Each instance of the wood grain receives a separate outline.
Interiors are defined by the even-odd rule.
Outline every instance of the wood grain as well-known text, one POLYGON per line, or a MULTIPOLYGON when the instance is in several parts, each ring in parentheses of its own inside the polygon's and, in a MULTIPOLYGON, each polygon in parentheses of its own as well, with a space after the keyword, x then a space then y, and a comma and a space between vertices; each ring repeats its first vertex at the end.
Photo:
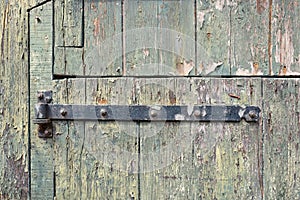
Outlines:
POLYGON ((264 82, 264 115, 265 119, 264 123, 264 183, 265 199, 299 199, 299 193, 298 174, 299 170, 299 152, 298 148, 299 142, 299 115, 298 111, 299 85, 299 79, 288 79, 272 80, 266 79, 264 82))
POLYGON ((188 75, 189 73, 194 67, 185 74, 177 70, 177 66, 184 63, 184 61, 188 62, 195 63, 195 42, 194 35, 195 31, 194 20, 194 3, 191 1, 134 1, 125 0, 124 3, 124 45, 123 53, 125 57, 124 63, 125 73, 127 75, 164 75, 168 76, 177 75, 188 75))
POLYGON ((272 27, 271 31, 272 35, 272 40, 273 52, 272 60, 274 64, 272 69, 274 74, 280 75, 287 76, 299 75, 300 70, 299 69, 300 62, 299 61, 300 50, 299 43, 300 34, 299 31, 299 19, 300 5, 298 1, 292 0, 294 1, 283 2, 277 1, 273 1, 272 8, 272 27))
MULTIPOLYGON (((29 111, 31 120, 35 116, 33 108, 37 101, 37 90, 51 90, 52 88, 51 79, 52 67, 52 28, 52 6, 51 1, 30 11, 30 106, 31 110, 29 111)), ((31 157, 30 163, 31 167, 31 199, 48 199, 53 198, 54 193, 53 182, 53 140, 43 140, 38 138, 37 125, 31 123, 30 129, 31 131, 30 135, 31 157)))

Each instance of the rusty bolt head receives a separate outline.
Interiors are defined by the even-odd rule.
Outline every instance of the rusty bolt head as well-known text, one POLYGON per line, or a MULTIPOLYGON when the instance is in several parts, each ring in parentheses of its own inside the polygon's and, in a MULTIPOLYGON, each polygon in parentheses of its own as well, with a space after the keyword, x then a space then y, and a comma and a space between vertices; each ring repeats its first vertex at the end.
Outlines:
POLYGON ((51 103, 52 99, 51 97, 47 96, 46 98, 45 96, 46 103, 51 103))
POLYGON ((102 108, 100 111, 101 116, 103 117, 107 117, 107 113, 108 114, 106 109, 102 108))
POLYGON ((67 114, 67 110, 66 109, 62 109, 61 108, 60 113, 62 116, 66 116, 67 114))
POLYGON ((252 110, 249 112, 249 117, 253 119, 256 118, 257 118, 257 112, 252 110))
POLYGON ((157 117, 158 114, 156 110, 151 110, 150 112, 150 116, 153 117, 157 117))
POLYGON ((194 116, 197 117, 199 117, 201 114, 200 110, 195 110, 194 112, 194 116))
POLYGON ((38 97, 39 100, 42 100, 44 97, 43 93, 38 93, 37 97, 38 97))
POLYGON ((52 134, 50 130, 45 130, 44 133, 45 136, 50 136, 52 134))

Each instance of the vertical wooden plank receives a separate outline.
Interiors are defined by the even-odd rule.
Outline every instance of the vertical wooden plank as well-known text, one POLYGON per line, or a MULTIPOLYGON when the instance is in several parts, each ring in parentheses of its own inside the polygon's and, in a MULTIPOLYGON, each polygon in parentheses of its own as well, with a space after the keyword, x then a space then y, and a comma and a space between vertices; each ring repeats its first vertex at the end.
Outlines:
MULTIPOLYGON (((261 142, 261 131, 258 123, 250 124, 243 121, 239 123, 218 122, 216 123, 195 123, 192 127, 192 132, 194 136, 193 140, 192 165, 191 169, 194 173, 190 176, 202 181, 197 192, 198 198, 211 199, 234 199, 238 198, 243 199, 261 199, 262 195, 260 189, 260 175, 261 171, 258 158, 261 142)), ((260 98, 255 97, 261 94, 261 87, 259 79, 250 80, 236 79, 211 79, 207 80, 199 79, 195 79, 191 90, 197 93, 198 103, 218 104, 219 105, 254 105, 261 106, 260 98), (234 94, 240 98, 232 98, 228 94, 234 94)))
POLYGON ((0 199, 27 199, 29 195, 29 167, 28 158, 30 154, 28 152, 28 121, 29 115, 27 106, 28 102, 28 74, 27 43, 28 39, 27 34, 27 15, 26 8, 35 0, 30 1, 0 1, 0 199))
POLYGON ((85 75, 115 76, 122 75, 122 36, 121 32, 122 26, 122 5, 121 0, 112 1, 94 0, 85 1, 85 7, 84 9, 86 14, 85 17, 85 50, 84 54, 85 58, 84 63, 85 71, 85 75))
MULTIPOLYGON (((69 126, 68 122, 64 121, 57 121, 53 123, 53 142, 54 140, 53 149, 54 161, 55 191, 55 198, 60 199, 70 199, 70 183, 69 179, 67 175, 69 170, 68 166, 69 148, 68 138, 69 134, 69 126)), ((68 104, 68 82, 65 78, 65 80, 60 80, 54 81, 53 86, 53 104, 68 104)))
POLYGON ((231 37, 231 19, 230 19, 232 7, 233 2, 225 1, 221 0, 213 1, 209 1, 197 0, 196 20, 197 30, 196 28, 197 41, 196 54, 197 58, 196 69, 196 74, 207 75, 229 75, 230 73, 231 62, 230 59, 231 51, 230 53, 231 37))
POLYGON ((273 73, 277 75, 299 75, 300 71, 299 69, 300 63, 300 46, 298 41, 300 37, 299 26, 300 5, 298 1, 294 0, 290 1, 279 1, 273 0, 272 7, 272 24, 271 28, 272 40, 272 49, 273 73))
MULTIPOLYGON (((77 197, 83 199, 120 199, 137 198, 138 193, 137 174, 137 164, 138 160, 137 147, 137 137, 135 131, 136 127, 134 123, 127 126, 113 122, 74 121, 68 123, 68 126, 63 126, 63 122, 56 124, 57 132, 55 136, 55 150, 56 198, 61 199, 77 197)), ((132 80, 102 79, 71 79, 68 83, 68 103, 71 104, 123 104, 129 103, 128 91, 132 86, 132 80)), ((74 114, 82 112, 73 110, 74 114)))
POLYGON ((124 74, 131 75, 188 75, 191 71, 195 62, 194 17, 194 2, 190 1, 130 1, 126 0, 124 3, 124 35, 125 45, 123 54, 125 54, 124 66, 125 70, 124 74), (182 70, 184 63, 189 70, 182 70))
POLYGON ((171 1, 158 1, 158 16, 157 14, 159 32, 158 33, 158 42, 159 46, 158 50, 159 60, 159 69, 158 73, 161 75, 171 74, 175 72, 175 75, 187 76, 188 74, 195 75, 195 64, 196 60, 195 55, 195 19, 194 15, 195 11, 195 6, 194 1, 171 1), (159 29, 166 29, 162 31, 159 29))
POLYGON ((230 38, 231 42, 230 53, 231 70, 231 74, 236 75, 244 75, 248 76, 253 75, 260 75, 267 74, 271 75, 269 69, 269 48, 268 44, 269 30, 269 2, 266 0, 252 0, 248 1, 235 1, 231 8, 230 17, 231 24, 230 25, 230 38))
POLYGON ((123 62, 124 66, 124 75, 149 75, 158 74, 158 67, 157 69, 158 61, 157 49, 158 44, 156 36, 157 34, 157 14, 158 16, 157 6, 159 1, 149 1, 125 0, 124 3, 123 21, 124 47, 123 53, 125 57, 123 62), (151 34, 147 33, 147 29, 150 33, 151 30, 151 34), (152 28, 149 30, 150 26, 152 28))
POLYGON ((298 148, 299 142, 299 120, 298 105, 299 91, 298 80, 292 79, 274 79, 276 80, 264 79, 264 116, 266 119, 264 123, 265 128, 264 147, 264 181, 265 199, 299 199, 299 186, 298 182, 299 164, 298 148))
POLYGON ((84 19, 83 4, 84 4, 83 0, 57 0, 53 2, 54 4, 54 9, 55 31, 55 43, 57 46, 74 47, 83 47, 83 39, 84 35, 83 28, 83 17, 84 19))
MULTIPOLYGON (((67 174, 69 185, 70 197, 77 197, 81 199, 84 198, 85 193, 82 186, 83 186, 85 179, 84 180, 85 175, 83 172, 84 143, 85 137, 85 122, 81 121, 75 121, 77 120, 69 122, 69 126, 68 135, 66 136, 67 152, 68 160, 66 161, 68 169, 67 170, 68 174, 67 174)), ((68 79, 68 104, 85 104, 86 100, 86 90, 85 92, 86 85, 86 79, 68 79)), ((72 110, 76 114, 81 112, 80 110, 72 110)))
MULTIPOLYGON (((191 140, 190 129, 190 123, 162 122, 152 122, 148 123, 141 123, 139 128, 140 134, 140 185, 141 199, 163 199, 172 198, 180 199, 190 197, 188 191, 183 191, 186 189, 188 190, 186 182, 183 177, 188 176, 188 173, 186 163, 182 164, 183 160, 185 160, 185 152, 188 151, 191 140)), ((136 81, 137 95, 137 102, 141 105, 154 105, 154 109, 160 105, 179 105, 187 103, 185 99, 190 97, 184 94, 185 91, 189 91, 189 79, 180 79, 169 78, 165 79, 139 79, 136 81)), ((165 110, 158 110, 162 114, 165 110)))
MULTIPOLYGON (((84 145, 86 154, 83 158, 84 174, 88 174, 83 187, 86 194, 83 198, 90 199, 138 199, 138 180, 137 176, 138 168, 138 140, 135 122, 109 122, 91 121, 86 123, 86 135, 84 145)), ((133 79, 125 79, 105 78, 103 79, 87 79, 86 96, 87 94, 87 104, 100 105, 106 104, 111 105, 128 105, 133 103, 132 101, 133 79)))
MULTIPOLYGON (((52 48, 52 8, 51 1, 45 4, 30 11, 30 24, 29 22, 30 30, 30 107, 32 108, 30 111, 30 118, 33 119, 35 115, 34 112, 34 106, 37 102, 37 90, 52 90, 51 84, 52 48)), ((30 134, 31 142, 31 199, 52 199, 54 194, 53 179, 53 142, 51 139, 45 140, 38 138, 37 127, 31 120, 30 128, 31 132, 30 134)))

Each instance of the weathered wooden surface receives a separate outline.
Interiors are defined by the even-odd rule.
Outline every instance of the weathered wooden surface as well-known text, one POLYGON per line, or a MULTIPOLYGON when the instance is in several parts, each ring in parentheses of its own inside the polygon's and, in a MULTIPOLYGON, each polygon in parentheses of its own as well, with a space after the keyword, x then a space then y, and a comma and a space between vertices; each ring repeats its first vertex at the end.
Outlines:
MULTIPOLYGON (((51 2, 48 2, 29 11, 29 20, 30 42, 29 40, 30 48, 30 91, 29 95, 30 99, 29 103, 30 105, 30 119, 33 119, 35 115, 34 110, 35 105, 37 102, 37 91, 46 90, 52 90, 52 85, 51 81, 52 77, 52 38, 53 34, 52 29, 52 6, 51 2)), ((31 120, 30 129, 30 151, 31 157, 29 161, 31 172, 30 182, 31 196, 32 199, 50 199, 54 197, 53 178, 53 140, 44 140, 37 137, 37 125, 33 124, 31 120)))
MULTIPOLYGON (((260 145, 260 141, 262 134, 259 124, 248 124, 244 122, 238 123, 224 123, 174 123, 158 124, 156 129, 152 128, 150 134, 144 130, 141 134, 148 133, 148 135, 141 135, 141 199, 234 199, 238 198, 245 199, 262 199, 262 194, 260 190, 261 174, 261 160, 257 158, 261 150, 260 145)), ((139 81, 144 83, 144 88, 138 93, 141 103, 172 104, 178 104, 193 105, 195 102, 209 104, 253 104, 260 105, 261 99, 257 97, 261 90, 260 79, 255 79, 251 80, 235 79, 228 80, 224 79, 173 79, 167 79, 149 80, 139 81), (235 94, 241 98, 239 99, 228 97, 230 93, 235 94), (175 95, 170 98, 170 92, 175 95), (148 83, 148 91, 146 88, 148 83)))
POLYGON ((299 182, 299 114, 299 79, 290 79, 270 80, 266 79, 263 84, 264 100, 264 151, 263 155, 264 159, 264 187, 265 199, 300 199, 299 191, 300 189, 299 182))
MULTIPOLYGON (((74 121, 67 124, 58 124, 56 133, 54 137, 55 143, 54 160, 55 164, 56 196, 57 199, 68 199, 76 197, 83 199, 121 199, 138 198, 138 180, 137 176, 138 166, 138 144, 134 124, 124 125, 121 127, 115 122, 108 122, 104 123, 94 122, 86 122, 74 121), (123 128, 126 127, 133 131, 129 135, 123 128)), ((126 93, 126 90, 132 87, 132 80, 100 79, 70 79, 67 84, 67 96, 67 103, 88 104, 108 104, 106 103, 122 104, 126 103, 129 97, 118 93, 126 93)), ((64 88, 65 81, 60 85, 64 88)))
POLYGON ((188 75, 194 69, 195 57, 195 43, 194 36, 195 32, 194 17, 194 3, 191 1, 174 1, 170 0, 164 1, 149 1, 127 0, 124 1, 123 28, 124 33, 123 40, 124 42, 123 51, 125 55, 123 62, 124 71, 124 75, 143 75, 147 76, 152 75, 164 75, 168 76, 177 75, 188 75), (183 70, 184 66, 190 69, 188 70, 183 70))
MULTIPOLYGON (((28 106, 27 55, 28 18, 26 10, 43 1, 37 0, 24 1, 18 0, 0 0, 0 194, 0 199, 27 199, 31 188, 31 199, 52 199, 54 195, 59 199, 72 198, 74 194, 91 199, 121 197, 149 198, 153 197, 174 198, 198 198, 209 199, 218 198, 299 199, 298 117, 299 79, 264 79, 261 88, 259 79, 243 80, 235 86, 235 80, 228 80, 194 79, 191 88, 198 87, 200 92, 197 103, 208 103, 208 97, 204 95, 207 88, 221 88, 213 96, 221 101, 224 97, 216 95, 228 91, 241 93, 241 100, 224 98, 226 103, 247 102, 261 104, 263 98, 264 115, 262 119, 263 133, 254 125, 247 125, 243 123, 236 125, 190 124, 190 132, 200 136, 200 144, 193 140, 191 144, 192 151, 182 155, 168 167, 137 175, 131 171, 150 169, 146 159, 138 164, 133 161, 125 171, 110 171, 110 168, 97 162, 94 155, 80 150, 80 145, 85 146, 82 136, 92 142, 93 138, 87 136, 89 126, 83 127, 75 124, 62 122, 55 124, 56 134, 53 141, 37 139, 36 125, 28 124, 28 115, 32 115, 38 89, 54 89, 56 102, 68 102, 66 91, 76 88, 68 80, 60 81, 51 81, 52 52, 52 1, 31 11, 31 63, 30 110, 28 106), (224 132, 221 142, 202 158, 202 149, 201 136, 205 133, 210 133, 220 129, 224 132), (252 83, 255 91, 250 99, 244 95, 251 92, 252 83), (59 156, 53 161, 52 153, 59 156), (79 135, 79 128, 86 134, 79 135), (54 187, 54 174, 57 182, 54 187), (31 150, 31 158, 28 150, 29 146, 31 150), (31 134, 27 133, 30 125, 31 134), (71 136, 72 142, 66 135, 71 136), (81 174, 77 170, 82 169, 81 174)), ((195 59, 195 66, 190 74, 233 75, 299 75, 300 56, 299 49, 299 12, 300 4, 297 0, 289 1, 254 0, 246 1, 196 1, 196 8, 193 1, 154 1, 131 1, 122 1, 97 1, 85 1, 85 7, 81 11, 80 3, 72 6, 67 0, 56 20, 66 14, 64 24, 58 24, 55 48, 56 60, 62 67, 55 65, 58 74, 94 75, 103 73, 107 75, 122 75, 133 66, 129 61, 135 61, 141 64, 161 63, 178 68, 192 66, 187 61, 174 59, 174 55, 161 51, 156 56, 153 50, 143 49, 132 53, 117 59, 102 71, 96 63, 104 58, 93 60, 94 54, 79 46, 84 42, 87 47, 93 47, 116 33, 120 33, 122 28, 136 28, 151 25, 158 27, 155 23, 161 21, 161 27, 171 28, 188 35, 197 40, 196 56, 203 52, 207 57, 200 56, 195 59), (74 12, 69 10, 75 7, 79 14, 91 12, 90 18, 80 22, 80 17, 74 12), (80 35, 78 26, 84 26, 86 35, 80 35), (157 9, 151 13, 152 4, 157 9), (57 46, 73 46, 72 51, 66 47, 57 46), (75 64, 67 68, 66 64, 75 64)), ((122 137, 116 130, 116 125, 108 124, 103 128, 112 137, 117 137, 116 143, 129 152, 141 151, 140 160, 148 152, 168 142, 168 136, 176 135, 177 125, 166 124, 157 135, 150 137, 143 135, 143 127, 149 127, 144 124, 137 125, 138 129, 121 125, 126 131, 131 130, 133 134, 142 136, 137 146, 135 136, 122 137)), ((165 83, 176 92, 163 95, 161 102, 157 99, 149 102, 174 104, 179 102, 190 103, 190 99, 186 97, 179 98, 176 91, 189 91, 188 79, 184 78, 165 83)), ((129 44, 123 43, 125 38, 121 35, 111 49, 103 55, 121 55, 129 44)), ((108 85, 106 91, 95 100, 92 95, 86 95, 87 100, 73 99, 79 102, 104 104, 110 103, 106 98, 110 93, 108 85)), ((137 104, 152 93, 148 91, 138 93, 141 97, 126 99, 127 103, 137 104)), ((169 71, 163 69, 161 65, 150 74, 168 75, 169 71)), ((148 90, 158 91, 160 87, 153 87, 148 90)), ((140 74, 145 71, 134 71, 133 75, 140 74)), ((207 138, 207 144, 215 138, 207 138)), ((110 84, 97 80, 102 85, 110 84)), ((128 160, 118 166, 123 167, 128 160)), ((103 126, 98 124, 96 130, 103 126)), ((91 83, 96 80, 86 80, 91 83)), ((159 80, 163 83, 167 80, 159 80)))
POLYGON ((55 13, 54 11, 55 29, 56 34, 55 37, 55 52, 54 73, 58 75, 91 75, 89 76, 99 75, 103 76, 122 75, 122 38, 121 31, 122 27, 121 22, 122 21, 121 0, 113 1, 90 0, 86 1, 71 1, 59 0, 55 2, 55 13))
POLYGON ((28 90, 27 85, 28 81, 27 56, 28 51, 27 40, 27 14, 26 9, 35 3, 35 1, 9 1, 1 0, 0 3, 0 199, 26 199, 29 193, 28 180, 29 180, 28 151, 28 90))

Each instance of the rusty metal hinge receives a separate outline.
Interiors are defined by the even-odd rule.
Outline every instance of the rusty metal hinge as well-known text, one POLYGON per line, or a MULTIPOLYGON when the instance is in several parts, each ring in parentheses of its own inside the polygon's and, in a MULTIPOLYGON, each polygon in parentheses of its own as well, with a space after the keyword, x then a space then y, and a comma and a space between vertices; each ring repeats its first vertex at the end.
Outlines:
POLYGON ((228 105, 205 105, 183 106, 176 105, 160 106, 156 105, 152 106, 144 105, 80 105, 58 104, 51 104, 52 100, 52 91, 44 91, 38 93, 38 103, 36 106, 36 118, 33 123, 39 124, 39 137, 52 137, 52 120, 87 120, 110 121, 137 121, 144 122, 167 121, 180 122, 178 121, 197 122, 239 122, 243 119, 247 122, 258 122, 260 117, 260 108, 256 106, 247 106, 243 107, 236 105, 226 106, 228 105))

